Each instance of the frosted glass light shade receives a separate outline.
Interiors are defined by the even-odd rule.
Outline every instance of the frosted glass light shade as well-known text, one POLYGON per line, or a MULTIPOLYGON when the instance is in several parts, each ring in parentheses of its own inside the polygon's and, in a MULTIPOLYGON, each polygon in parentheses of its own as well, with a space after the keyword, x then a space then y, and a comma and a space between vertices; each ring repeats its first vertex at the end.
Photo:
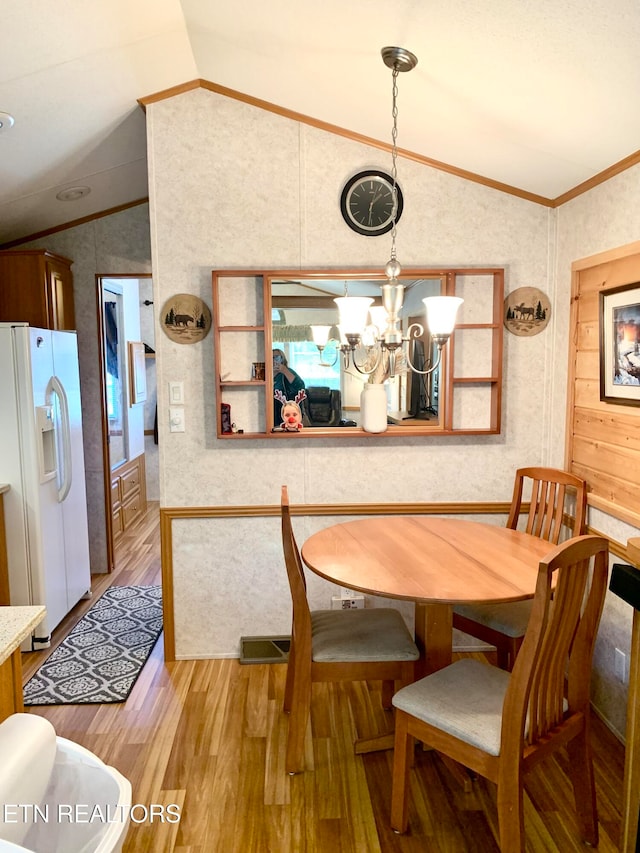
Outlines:
POLYGON ((427 324, 431 335, 450 335, 454 328, 458 309, 463 302, 463 299, 459 297, 443 296, 433 296, 422 299, 426 310, 427 324))
POLYGON ((340 326, 343 334, 361 334, 367 324, 367 316, 369 312, 369 308, 374 300, 368 297, 338 297, 333 300, 338 305, 340 326))
POLYGON ((369 310, 372 325, 378 329, 378 336, 381 337, 383 336, 388 324, 388 314, 384 306, 372 306, 369 310))
POLYGON ((311 325, 311 331, 314 343, 318 346, 326 346, 328 341, 331 328, 330 326, 315 325, 311 325))

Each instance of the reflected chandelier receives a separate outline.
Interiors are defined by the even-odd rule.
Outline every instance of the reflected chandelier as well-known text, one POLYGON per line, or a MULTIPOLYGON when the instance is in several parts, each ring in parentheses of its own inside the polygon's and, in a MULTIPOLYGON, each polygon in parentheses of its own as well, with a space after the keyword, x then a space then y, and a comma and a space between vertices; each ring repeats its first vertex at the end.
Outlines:
MULTIPOLYGON (((346 369, 351 361, 358 372, 364 375, 371 375, 377 370, 385 354, 388 353, 389 375, 393 378, 397 351, 404 350, 404 361, 413 372, 426 375, 434 371, 440 364, 442 351, 454 328, 457 310, 464 300, 453 296, 433 296, 422 299, 426 310, 426 322, 432 341, 438 348, 437 359, 426 370, 418 369, 411 361, 409 355, 409 342, 424 335, 424 327, 418 323, 411 324, 404 335, 400 327, 405 287, 397 280, 402 270, 396 255, 397 212, 398 208, 397 179, 397 79, 399 73, 412 70, 417 64, 417 57, 406 49, 397 47, 384 47, 381 52, 385 65, 392 69, 392 185, 393 201, 390 258, 385 267, 387 282, 381 285, 382 297, 382 308, 370 308, 374 300, 368 297, 351 297, 347 295, 335 299, 339 312, 340 348, 346 369), (376 353, 373 366, 369 357, 366 364, 358 364, 355 352, 360 345, 376 353), (367 323, 369 315, 373 318, 371 323, 367 323)), ((319 347, 321 360, 323 350, 319 347)))

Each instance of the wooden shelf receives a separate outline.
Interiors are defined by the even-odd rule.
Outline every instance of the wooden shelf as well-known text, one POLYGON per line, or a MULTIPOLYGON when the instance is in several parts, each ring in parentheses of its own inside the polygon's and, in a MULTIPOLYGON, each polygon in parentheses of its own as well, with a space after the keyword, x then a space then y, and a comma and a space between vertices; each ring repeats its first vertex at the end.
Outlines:
POLYGON ((218 332, 259 332, 264 331, 264 325, 226 325, 218 327, 218 332))
POLYGON ((464 297, 472 302, 466 318, 480 317, 486 322, 463 322, 456 326, 440 368, 442 380, 438 420, 433 427, 427 421, 408 425, 391 425, 382 433, 370 434, 358 427, 305 428, 299 432, 273 432, 273 370, 269 358, 272 347, 272 282, 323 279, 385 281, 380 271, 354 270, 212 270, 214 353, 216 368, 216 411, 217 437, 224 439, 287 439, 324 437, 339 438, 372 438, 449 435, 488 435, 501 433, 501 418, 504 288, 504 270, 500 268, 452 269, 445 270, 416 269, 404 272, 404 277, 420 279, 439 278, 443 295, 460 295, 468 276, 481 277, 469 287, 480 287, 464 297), (481 394, 490 396, 486 412, 478 421, 482 426, 452 426, 457 420, 454 414, 461 396, 474 396, 474 386, 482 386, 481 394), (223 380, 219 374, 230 371, 228 367, 246 362, 265 361, 265 379, 223 380), (252 430, 241 433, 222 433, 222 405, 233 401, 238 405, 232 415, 241 427, 243 417, 252 430), (491 372, 488 376, 454 376, 454 364, 460 373, 477 370, 479 365, 488 367, 491 372), (455 355, 456 343, 463 348, 469 340, 469 348, 462 350, 462 362, 456 365, 455 355), (239 390, 234 393, 230 389, 253 389, 251 400, 239 390))
POLYGON ((493 376, 488 377, 452 377, 452 381, 456 384, 490 384, 495 383, 499 381, 499 377, 493 376))

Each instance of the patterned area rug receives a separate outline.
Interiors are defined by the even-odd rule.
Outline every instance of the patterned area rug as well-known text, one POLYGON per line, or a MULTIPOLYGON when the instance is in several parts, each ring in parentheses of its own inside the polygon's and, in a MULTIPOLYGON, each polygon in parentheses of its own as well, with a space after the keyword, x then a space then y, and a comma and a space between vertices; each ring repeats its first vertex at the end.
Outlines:
POLYGON ((24 688, 24 705, 40 705, 114 703, 125 701, 130 692, 162 630, 162 592, 160 586, 114 586, 109 588, 81 619, 62 643, 48 658, 24 688))

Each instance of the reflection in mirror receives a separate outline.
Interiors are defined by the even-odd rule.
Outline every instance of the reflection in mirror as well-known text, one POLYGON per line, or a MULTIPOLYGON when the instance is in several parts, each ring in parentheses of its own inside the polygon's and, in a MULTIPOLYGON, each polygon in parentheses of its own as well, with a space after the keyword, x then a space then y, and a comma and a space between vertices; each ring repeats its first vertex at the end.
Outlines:
MULTIPOLYGON (((389 376, 388 363, 382 362, 370 377, 359 373, 352 364, 345 365, 340 349, 340 337, 338 309, 334 298, 346 295, 367 297, 374 299, 369 308, 370 338, 371 344, 377 329, 383 328, 380 280, 329 279, 271 280, 273 348, 283 352, 290 368, 304 380, 306 394, 304 424, 311 427, 338 427, 361 426, 360 396, 365 382, 384 382, 389 424, 439 426, 440 367, 427 376, 415 373, 399 358, 394 377, 389 376)), ((402 277, 405 288, 404 304, 401 313, 401 327, 404 334, 412 323, 418 323, 425 327, 424 298, 441 294, 444 289, 444 278, 414 279, 402 277)), ((425 370, 437 357, 437 347, 431 343, 426 327, 424 333, 411 341, 409 355, 416 368, 425 370)), ((376 358, 365 337, 356 354, 358 364, 367 363, 372 367, 376 358)))
POLYGON ((124 341, 120 331, 123 327, 123 298, 121 285, 105 282, 103 286, 103 315, 106 387, 106 399, 109 445, 109 461, 112 470, 126 461, 126 422, 125 411, 126 402, 125 389, 126 373, 124 359, 124 341))

